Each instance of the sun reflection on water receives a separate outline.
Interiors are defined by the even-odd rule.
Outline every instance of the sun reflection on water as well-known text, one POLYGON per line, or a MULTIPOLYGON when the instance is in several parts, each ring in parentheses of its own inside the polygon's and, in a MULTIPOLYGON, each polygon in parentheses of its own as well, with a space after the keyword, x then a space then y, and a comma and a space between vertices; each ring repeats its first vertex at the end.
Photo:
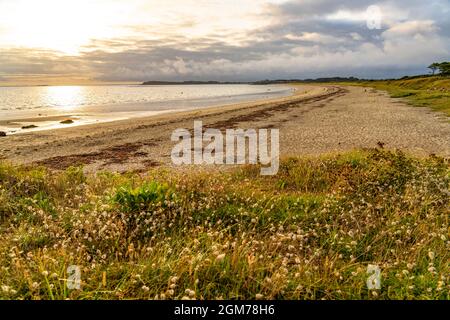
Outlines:
POLYGON ((64 112, 77 110, 84 104, 85 98, 84 88, 79 86, 52 86, 46 88, 46 98, 48 105, 53 107, 59 111, 64 111, 64 112))

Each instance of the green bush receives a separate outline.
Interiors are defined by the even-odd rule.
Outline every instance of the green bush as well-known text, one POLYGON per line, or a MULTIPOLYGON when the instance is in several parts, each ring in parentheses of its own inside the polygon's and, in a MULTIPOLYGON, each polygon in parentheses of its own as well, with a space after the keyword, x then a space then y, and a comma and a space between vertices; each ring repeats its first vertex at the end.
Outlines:
POLYGON ((135 188, 128 186, 124 186, 120 187, 113 198, 116 203, 120 205, 121 210, 125 212, 134 212, 147 209, 153 204, 158 203, 163 203, 167 200, 171 200, 172 196, 171 190, 167 184, 161 184, 155 181, 152 182, 145 183, 141 186, 135 188))

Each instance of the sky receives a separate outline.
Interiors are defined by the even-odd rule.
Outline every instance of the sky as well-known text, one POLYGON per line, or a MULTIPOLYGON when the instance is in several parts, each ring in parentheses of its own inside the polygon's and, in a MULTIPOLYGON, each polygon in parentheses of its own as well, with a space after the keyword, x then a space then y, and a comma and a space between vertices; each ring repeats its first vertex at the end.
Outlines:
POLYGON ((150 80, 180 81, 187 80, 249 81, 265 79, 308 78, 339 76, 354 76, 362 78, 388 78, 427 73, 427 66, 434 61, 450 61, 450 0, 409 0, 387 1, 345 0, 341 1, 319 0, 80 0, 0 0, 0 84, 61 84, 115 82, 138 82, 150 80))

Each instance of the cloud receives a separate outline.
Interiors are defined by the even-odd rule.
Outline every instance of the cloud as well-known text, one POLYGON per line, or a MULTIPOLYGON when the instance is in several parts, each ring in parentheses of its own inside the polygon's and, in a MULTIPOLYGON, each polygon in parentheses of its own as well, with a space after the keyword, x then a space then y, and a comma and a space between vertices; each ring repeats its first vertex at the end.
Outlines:
MULTIPOLYGON (((99 37, 83 47, 79 55, 65 55, 49 50, 22 48, 0 48, 0 77, 7 78, 59 76, 76 77, 81 75, 102 81, 187 80, 254 80, 270 78, 304 78, 328 76, 393 77, 427 72, 426 66, 435 61, 449 60, 450 40, 448 15, 450 4, 446 1, 437 0, 425 3, 421 1, 383 1, 378 3, 383 14, 382 29, 369 29, 363 17, 367 8, 374 1, 349 1, 307 0, 264 3, 259 10, 248 13, 250 7, 246 7, 249 23, 234 26, 228 31, 214 22, 208 30, 208 17, 186 15, 183 19, 166 21, 154 27, 144 24, 123 26, 133 34, 104 39, 99 37)), ((207 14, 208 10, 202 9, 202 15, 207 14)), ((233 15, 232 9, 225 16, 233 15)), ((215 12, 214 17, 220 16, 220 12, 215 12)))
POLYGON ((412 21, 408 21, 394 25, 383 33, 382 36, 385 38, 412 36, 419 34, 425 35, 426 34, 431 34, 435 33, 438 29, 434 21, 430 20, 414 20, 412 21))
POLYGON ((299 41, 311 42, 315 43, 330 44, 342 42, 345 40, 343 39, 328 35, 315 32, 304 32, 300 35, 295 35, 291 33, 287 35, 286 34, 286 39, 290 40, 299 41))
POLYGON ((305 0, 301 1, 289 1, 278 6, 272 5, 267 7, 282 16, 287 16, 297 18, 308 18, 316 16, 323 17, 341 10, 349 9, 356 10, 365 10, 369 6, 373 4, 374 0, 348 0, 344 1, 324 0, 305 0))

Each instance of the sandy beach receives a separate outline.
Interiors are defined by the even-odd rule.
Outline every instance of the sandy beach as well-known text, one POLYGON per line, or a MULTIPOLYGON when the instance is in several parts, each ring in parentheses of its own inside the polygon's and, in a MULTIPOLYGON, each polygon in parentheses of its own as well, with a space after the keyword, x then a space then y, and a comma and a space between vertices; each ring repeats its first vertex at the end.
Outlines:
POLYGON ((299 155, 312 155, 349 150, 357 148, 370 148, 380 146, 391 149, 399 149, 418 155, 436 154, 446 157, 450 156, 450 124, 444 115, 422 108, 412 107, 400 100, 390 98, 387 93, 367 88, 340 86, 301 85, 296 87, 296 92, 293 96, 265 101, 243 103, 221 107, 207 108, 195 111, 170 113, 149 117, 65 128, 61 129, 23 133, 0 138, 1 158, 20 164, 39 164, 54 169, 64 169, 72 165, 83 164, 87 171, 94 172, 99 170, 128 171, 144 171, 152 167, 171 164, 170 153, 174 143, 170 141, 171 132, 178 128, 192 129, 194 120, 202 120, 205 126, 218 129, 235 128, 280 128, 280 150, 282 156, 299 155))

